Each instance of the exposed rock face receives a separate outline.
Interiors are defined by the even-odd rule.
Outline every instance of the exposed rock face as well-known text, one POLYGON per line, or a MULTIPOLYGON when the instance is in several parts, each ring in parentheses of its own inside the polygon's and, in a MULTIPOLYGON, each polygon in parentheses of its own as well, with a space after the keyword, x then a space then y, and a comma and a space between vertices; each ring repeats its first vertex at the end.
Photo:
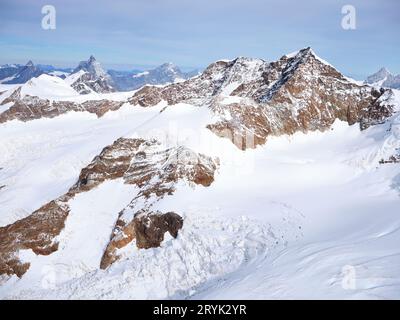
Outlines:
MULTIPOLYGON (((202 185, 206 187, 210 185, 214 180, 214 173, 218 165, 218 161, 211 158, 194 152, 184 147, 171 148, 159 151, 156 145, 143 144, 132 161, 129 170, 125 171, 124 178, 127 183, 134 184, 140 187, 140 191, 127 207, 120 213, 111 236, 110 242, 106 249, 101 262, 101 268, 105 268, 120 257, 115 252, 129 243, 137 237, 136 231, 139 225, 139 217, 141 222, 147 221, 144 217, 154 215, 161 216, 161 212, 154 212, 151 208, 156 202, 168 195, 172 195, 176 189, 176 183, 180 180, 185 181, 191 185, 202 185)), ((145 240, 145 233, 139 242, 135 242, 138 247, 145 247, 153 243, 154 245, 154 240, 145 240)), ((162 218, 160 217, 154 220, 159 223, 170 216, 162 218)))
POLYGON ((181 83, 170 85, 162 88, 146 87, 138 91, 129 101, 133 104, 138 104, 145 107, 153 105, 163 100, 167 101, 170 105, 183 102, 199 105, 208 105, 221 120, 209 124, 208 128, 220 136, 230 138, 239 148, 244 149, 265 143, 269 135, 292 134, 297 131, 326 130, 337 118, 352 124, 359 122, 361 130, 383 121, 393 114, 393 107, 389 102, 392 91, 384 89, 378 90, 366 85, 360 86, 348 80, 335 69, 317 57, 309 47, 289 56, 284 56, 276 62, 269 63, 258 59, 238 58, 229 62, 219 61, 209 66, 200 76, 181 83))
POLYGON ((229 91, 229 87, 233 84, 239 83, 250 77, 257 77, 261 75, 261 70, 263 61, 258 59, 239 58, 230 62, 218 61, 212 64, 199 76, 180 83, 173 84, 163 87, 145 87, 137 91, 129 101, 133 104, 139 104, 145 107, 154 105, 162 100, 166 101, 171 105, 181 102, 185 102, 201 106, 210 103, 213 98, 225 90, 229 91))
POLYGON ((75 90, 81 94, 87 94, 93 92, 102 93, 106 93, 115 91, 114 84, 111 78, 103 69, 98 61, 92 56, 86 61, 80 62, 77 68, 75 68, 70 77, 75 77, 75 74, 80 74, 77 78, 71 85, 75 90))
POLYGON ((164 149, 161 144, 154 140, 150 141, 139 139, 120 138, 111 145, 106 147, 87 167, 83 168, 76 183, 71 187, 67 193, 41 207, 29 216, 5 227, 0 227, 0 274, 15 274, 20 277, 29 269, 29 263, 19 261, 18 251, 30 249, 37 255, 47 255, 59 249, 55 238, 63 229, 70 210, 69 202, 76 194, 89 191, 105 181, 114 179, 123 178, 126 183, 137 185, 141 189, 137 195, 132 195, 133 199, 130 205, 121 214, 116 213, 117 222, 102 261, 102 267, 106 267, 119 257, 114 253, 117 248, 121 248, 136 239, 137 248, 146 248, 159 246, 164 237, 165 232, 169 232, 174 238, 183 224, 183 219, 173 212, 163 213, 149 210, 151 205, 166 195, 174 193, 177 181, 182 180, 194 185, 199 184, 207 186, 212 183, 217 165, 212 159, 183 147, 176 147, 164 149), (132 215, 133 210, 138 211, 132 215))
POLYGON ((34 96, 26 95, 21 98, 20 89, 19 87, 7 98, 2 101, 1 106, 12 102, 12 106, 0 114, 0 123, 17 119, 23 121, 28 121, 43 118, 52 118, 71 111, 81 112, 85 111, 96 114, 99 117, 103 116, 106 112, 119 109, 123 104, 124 102, 107 100, 91 100, 80 103, 78 103, 67 101, 52 101, 34 96))
POLYGON ((146 248, 158 247, 164 239, 164 233, 169 232, 172 237, 176 238, 178 235, 178 231, 182 228, 183 224, 183 220, 180 216, 173 212, 168 212, 164 214, 160 212, 157 212, 149 214, 148 212, 141 212, 136 215, 134 219, 134 229, 136 237, 136 244, 138 248, 146 248))
POLYGON ((389 157, 389 158, 385 160, 386 159, 382 159, 378 162, 381 164, 394 163, 400 163, 400 154, 396 154, 389 157))
POLYGON ((106 93, 116 91, 110 84, 110 80, 104 77, 97 77, 87 72, 81 75, 71 86, 80 94, 88 94, 92 92, 102 93, 106 93))
POLYGON ((64 205, 62 201, 55 200, 48 203, 27 217, 5 227, 0 227, 0 274, 6 274, 8 275, 15 274, 20 278, 28 269, 31 264, 21 262, 18 257, 18 251, 31 249, 35 254, 46 255, 50 254, 58 249, 58 243, 53 241, 55 236, 57 236, 64 227, 64 223, 69 211, 68 206, 64 205))
POLYGON ((159 247, 164 238, 165 233, 168 232, 174 238, 178 237, 178 232, 183 226, 183 219, 178 214, 171 212, 163 213, 159 211, 154 212, 145 210, 139 210, 128 224, 124 224, 122 220, 117 221, 117 227, 120 231, 116 237, 114 233, 112 238, 106 249, 101 261, 100 268, 105 269, 113 263, 119 258, 115 251, 122 248, 134 240, 136 240, 136 245, 138 248, 145 249, 159 247))

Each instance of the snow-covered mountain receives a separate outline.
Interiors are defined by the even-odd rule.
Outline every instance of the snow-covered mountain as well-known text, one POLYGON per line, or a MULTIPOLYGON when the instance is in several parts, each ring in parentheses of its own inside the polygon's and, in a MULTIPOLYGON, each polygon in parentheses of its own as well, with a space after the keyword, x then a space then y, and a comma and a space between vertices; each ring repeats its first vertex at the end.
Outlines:
MULTIPOLYGON (((272 62, 244 57, 212 63, 199 76, 162 86, 145 86, 135 92, 80 95, 71 90, 67 81, 44 74, 24 85, 5 90, 0 86, 0 273, 0 298, 228 298, 399 298, 400 241, 400 218, 397 213, 400 202, 400 91, 360 84, 347 78, 307 47, 272 62)), ((83 67, 74 73, 89 72, 90 67, 83 67)))
POLYGON ((76 90, 81 94, 114 92, 115 91, 130 91, 138 89, 143 86, 148 84, 153 85, 163 85, 180 81, 190 78, 199 74, 197 70, 187 72, 183 72, 175 65, 171 63, 166 63, 154 69, 143 71, 135 70, 129 71, 105 70, 92 55, 87 61, 81 61, 76 68, 60 68, 49 65, 45 65, 41 64, 35 65, 30 60, 26 65, 14 64, 8 64, 0 66, 0 83, 7 84, 23 84, 35 77, 45 74, 56 76, 63 79, 76 90))
POLYGON ((180 81, 190 78, 198 74, 197 70, 185 73, 180 70, 179 67, 171 63, 165 63, 154 69, 144 71, 140 72, 135 71, 133 72, 126 72, 108 71, 119 91, 125 91, 134 90, 139 88, 145 85, 163 85, 180 81))
POLYGON ((12 68, 6 68, 7 71, 12 72, 13 68, 16 72, 12 74, 7 77, 7 79, 3 79, 1 83, 10 84, 15 84, 24 83, 34 77, 38 77, 40 75, 44 73, 41 69, 34 65, 32 61, 30 61, 24 66, 17 66, 16 68, 10 67, 12 68))
POLYGON ((383 87, 398 89, 400 89, 400 75, 394 75, 389 71, 385 68, 383 67, 377 72, 366 79, 366 83, 376 86, 383 87))
POLYGON ((0 68, 0 83, 2 83, 11 80, 13 77, 15 75, 21 70, 23 66, 18 64, 7 64, 5 65, 1 65, 0 68))
POLYGON ((115 91, 114 84, 111 77, 107 73, 102 67, 100 63, 99 63, 92 54, 87 61, 81 61, 77 67, 73 71, 70 75, 65 78, 66 82, 70 84, 75 90, 81 94, 88 94, 92 92, 102 93, 106 93, 115 91))
POLYGON ((67 68, 59 68, 49 65, 43 65, 39 64, 35 66, 31 60, 26 65, 14 64, 8 64, 0 66, 0 83, 7 84, 21 84, 25 83, 31 79, 39 76, 42 74, 46 74, 58 76, 63 78, 71 72, 71 70, 67 68))

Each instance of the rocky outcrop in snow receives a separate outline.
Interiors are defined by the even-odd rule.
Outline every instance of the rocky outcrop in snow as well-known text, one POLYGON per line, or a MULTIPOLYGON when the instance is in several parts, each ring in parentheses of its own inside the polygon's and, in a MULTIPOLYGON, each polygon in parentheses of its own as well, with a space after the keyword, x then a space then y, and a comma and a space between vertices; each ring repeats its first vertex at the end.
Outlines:
POLYGON ((66 79, 67 82, 71 82, 71 86, 78 92, 81 94, 87 94, 93 92, 102 93, 106 93, 115 91, 114 84, 111 78, 103 69, 98 61, 93 57, 95 56, 90 56, 89 60, 80 62, 78 66, 66 79))
POLYGON ((64 227, 65 220, 68 215, 69 209, 66 203, 67 197, 60 197, 62 198, 50 202, 39 209, 26 218, 19 220, 12 224, 4 227, 0 227, 0 275, 9 275, 16 274, 19 278, 29 269, 30 263, 21 261, 18 256, 20 250, 27 250, 31 249, 36 255, 48 255, 58 249, 58 243, 53 240, 61 231, 64 227))
MULTIPOLYGON (((193 186, 200 185, 207 187, 214 181, 214 173, 219 163, 218 160, 214 160, 204 155, 196 153, 184 147, 170 148, 159 152, 157 145, 144 144, 133 160, 130 167, 124 175, 126 183, 134 184, 140 187, 140 191, 133 199, 129 205, 120 213, 111 236, 111 240, 102 258, 101 267, 106 268, 113 262, 118 259, 117 251, 135 239, 139 221, 144 222, 143 217, 155 214, 160 215, 160 213, 152 211, 152 206, 167 195, 172 195, 176 189, 176 183, 179 181, 185 181, 193 186)), ((152 241, 143 241, 143 236, 140 241, 136 243, 138 247, 149 247, 152 241)), ((175 224, 180 222, 175 221, 175 224)))
POLYGON ((90 100, 80 103, 68 101, 51 101, 48 99, 43 99, 36 96, 27 95, 21 96, 21 87, 18 87, 7 99, 6 97, 0 105, 12 104, 10 107, 0 114, 0 123, 2 123, 13 120, 29 121, 31 120, 43 118, 52 118, 71 111, 80 112, 85 111, 96 114, 99 118, 107 112, 111 110, 117 110, 122 106, 123 102, 103 99, 104 100, 90 100))
POLYGON ((0 274, 10 275, 15 274, 20 277, 28 270, 30 263, 18 259, 20 250, 31 250, 38 255, 49 255, 58 249, 57 237, 63 229, 70 210, 69 203, 77 194, 89 191, 105 181, 121 178, 128 184, 136 185, 140 190, 125 210, 115 213, 118 218, 108 246, 105 251, 101 264, 103 269, 119 258, 115 250, 125 246, 135 239, 137 248, 147 248, 159 246, 164 237, 165 232, 169 232, 173 237, 177 236, 178 230, 183 226, 183 220, 178 214, 171 212, 164 213, 151 210, 152 204, 175 191, 178 181, 184 181, 194 186, 198 184, 208 187, 213 181, 217 164, 215 160, 182 147, 164 148, 155 140, 149 141, 138 139, 120 138, 111 145, 106 147, 87 167, 83 168, 76 183, 71 187, 67 193, 41 207, 29 216, 5 227, 0 227, 0 274))

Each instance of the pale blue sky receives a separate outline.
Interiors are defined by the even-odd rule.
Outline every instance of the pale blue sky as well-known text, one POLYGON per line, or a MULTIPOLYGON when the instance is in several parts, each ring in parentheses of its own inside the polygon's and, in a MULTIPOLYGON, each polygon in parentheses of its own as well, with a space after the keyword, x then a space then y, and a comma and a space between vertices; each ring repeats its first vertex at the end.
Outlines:
POLYGON ((107 67, 123 69, 144 66, 153 66, 169 61, 184 67, 203 67, 218 59, 235 57, 241 55, 273 60, 285 54, 310 45, 318 55, 330 62, 347 75, 362 78, 383 66, 395 73, 400 73, 400 0, 307 0, 297 1, 281 0, 277 1, 255 0, 135 0, 128 1, 112 0, 83 1, 73 0, 64 1, 54 0, 0 0, 0 63, 24 63, 31 59, 36 63, 47 63, 62 66, 74 66, 80 61, 88 58, 91 53, 107 67), (57 30, 42 30, 41 25, 41 7, 46 4, 54 5, 57 11, 57 30), (343 4, 355 5, 357 16, 357 30, 344 30, 341 26, 343 4))

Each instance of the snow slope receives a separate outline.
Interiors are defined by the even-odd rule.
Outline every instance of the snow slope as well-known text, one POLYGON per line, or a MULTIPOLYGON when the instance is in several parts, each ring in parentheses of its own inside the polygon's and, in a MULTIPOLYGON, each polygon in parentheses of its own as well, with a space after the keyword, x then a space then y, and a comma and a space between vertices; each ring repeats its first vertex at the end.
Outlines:
POLYGON ((187 298, 400 298, 400 250, 398 246, 400 238, 400 168, 398 164, 379 165, 379 160, 393 154, 400 146, 400 117, 397 113, 385 124, 371 127, 361 133, 358 126, 336 121, 331 130, 271 138, 266 145, 244 151, 239 150, 228 140, 217 137, 204 127, 211 117, 209 109, 183 104, 171 106, 161 113, 164 103, 155 107, 147 108, 125 106, 98 119, 89 113, 70 113, 51 119, 41 119, 28 122, 10 121, 0 126, 0 185, 6 185, 0 191, 0 226, 5 225, 25 216, 48 201, 62 194, 75 182, 80 170, 105 146, 121 136, 156 138, 167 146, 183 145, 221 160, 215 182, 209 187, 191 187, 181 183, 174 195, 166 197, 155 205, 155 209, 178 212, 184 217, 184 225, 177 239, 165 239, 160 248, 138 250, 133 242, 121 250, 122 259, 106 270, 98 270, 99 262, 117 214, 138 191, 134 188, 123 184, 118 180, 106 183, 71 200, 71 215, 67 220, 65 228, 59 236, 60 250, 48 256, 35 256, 29 249, 19 254, 32 262, 31 267, 21 279, 14 276, 0 286, 0 298, 97 298, 162 299, 187 298))
POLYGON ((59 77, 43 74, 36 78, 33 78, 26 83, 21 86, 21 95, 23 96, 27 95, 36 96, 43 98, 51 99, 58 98, 65 96, 73 96, 77 94, 75 90, 65 81, 59 77))

